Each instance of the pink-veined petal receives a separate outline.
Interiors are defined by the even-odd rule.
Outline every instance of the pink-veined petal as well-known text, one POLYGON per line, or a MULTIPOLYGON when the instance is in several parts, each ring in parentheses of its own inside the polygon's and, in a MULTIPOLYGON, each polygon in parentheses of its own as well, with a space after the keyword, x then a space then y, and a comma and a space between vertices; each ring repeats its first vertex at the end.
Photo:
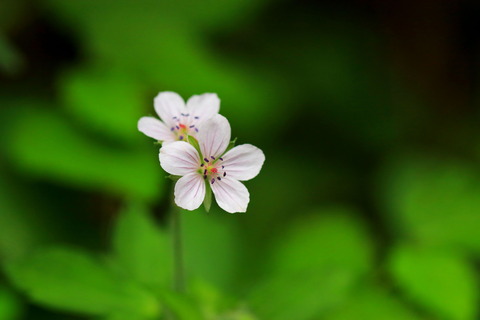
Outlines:
POLYGON ((176 141, 163 145, 160 150, 159 157, 161 167, 167 172, 173 175, 177 175, 182 176, 196 171, 199 167, 200 162, 200 158, 197 152, 194 147, 186 142, 180 141, 176 141))
POLYGON ((227 177, 217 180, 211 185, 216 201, 220 208, 230 213, 241 212, 246 212, 248 204, 250 199, 248 190, 242 183, 235 179, 227 177))
POLYGON ((227 119, 221 115, 218 114, 203 124, 201 129, 198 135, 198 139, 200 146, 201 151, 204 157, 210 158, 211 156, 215 157, 219 157, 226 149, 230 141, 231 134, 231 130, 230 125, 227 119))
POLYGON ((155 110, 159 116, 168 126, 172 126, 176 124, 176 119, 181 117, 181 113, 185 113, 185 103, 181 96, 174 92, 167 92, 160 92, 154 99, 154 106, 155 110))
POLYGON ((265 160, 265 155, 260 149, 250 144, 245 144, 234 147, 222 156, 224 169, 229 177, 242 181, 250 180, 256 176, 260 171, 265 160))
POLYGON ((187 113, 188 111, 193 119, 196 119, 196 123, 197 125, 209 119, 218 114, 220 107, 220 100, 216 93, 206 93, 201 95, 195 95, 189 98, 186 105, 187 109, 187 113))
POLYGON ((175 136, 165 124, 159 120, 155 118, 151 117, 143 117, 139 119, 137 126, 139 131, 150 137, 160 141, 167 141, 167 142, 175 140, 175 136))
POLYGON ((199 174, 195 172, 186 175, 179 179, 176 184, 174 189, 175 203, 180 207, 189 210, 194 210, 198 208, 202 203, 205 197, 206 186, 203 177, 199 174))

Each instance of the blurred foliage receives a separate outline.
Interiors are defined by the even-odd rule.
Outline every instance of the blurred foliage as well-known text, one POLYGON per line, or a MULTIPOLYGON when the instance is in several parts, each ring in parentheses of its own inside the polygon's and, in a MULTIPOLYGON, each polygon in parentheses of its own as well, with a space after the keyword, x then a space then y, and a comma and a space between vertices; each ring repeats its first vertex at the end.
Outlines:
POLYGON ((431 10, 414 1, 384 3, 343 0, 339 2, 246 0, 212 1, 6 0, 0 2, 0 271, 0 320, 40 319, 146 320, 150 319, 213 320, 435 320, 473 320, 478 318, 480 237, 480 184, 478 131, 478 82, 475 78, 480 46, 476 34, 480 6, 459 1, 453 9, 443 2, 431 10), (210 213, 181 211, 188 289, 182 294, 172 291, 172 263, 168 216, 171 209, 170 185, 158 163, 158 144, 136 131, 138 117, 155 114, 152 101, 158 91, 178 91, 184 98, 204 92, 217 92, 221 100, 221 113, 228 117, 239 143, 252 143, 265 151, 267 162, 257 179, 246 183, 252 197, 247 214, 228 215, 213 204, 210 213), (434 16, 442 12, 457 19, 434 16))

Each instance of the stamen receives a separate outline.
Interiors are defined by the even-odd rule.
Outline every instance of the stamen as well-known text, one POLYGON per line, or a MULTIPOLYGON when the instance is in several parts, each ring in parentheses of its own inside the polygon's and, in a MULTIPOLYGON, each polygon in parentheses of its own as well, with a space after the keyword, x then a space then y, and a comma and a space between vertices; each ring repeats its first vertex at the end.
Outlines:
POLYGON ((208 174, 207 173, 207 169, 204 170, 204 175, 208 174))
POLYGON ((189 128, 194 128, 195 126, 196 125, 193 125, 189 126, 189 128))
POLYGON ((191 114, 188 113, 184 115, 186 116, 187 117, 191 114))
POLYGON ((195 116, 194 119, 199 119, 199 116, 195 116))
POLYGON ((198 134, 199 130, 196 128, 195 129, 195 130, 198 134))
POLYGON ((206 179, 207 179, 207 175, 204 175, 203 178, 206 179))
POLYGON ((224 167, 226 166, 222 165, 222 169, 224 169, 224 167))
POLYGON ((181 140, 185 139, 184 138, 183 135, 179 136, 180 141, 181 140))
POLYGON ((176 115, 175 117, 174 115, 172 119, 177 119, 176 115))
POLYGON ((176 129, 179 130, 181 128, 178 126, 176 126, 176 129))
POLYGON ((211 159, 215 160, 215 157, 213 156, 211 156, 211 159))
POLYGON ((221 178, 222 177, 217 177, 217 181, 218 179, 220 182, 221 178))
POLYGON ((206 162, 208 162, 210 161, 206 158, 204 158, 205 163, 206 162))
POLYGON ((222 161, 223 161, 223 158, 222 157, 218 158, 222 161))
POLYGON ((199 166, 203 167, 204 165, 204 163, 200 163, 202 164, 199 166))
POLYGON ((224 178, 226 176, 226 172, 224 172, 223 175, 224 178))
POLYGON ((212 184, 216 181, 214 180, 216 179, 212 178, 211 183, 212 184))
POLYGON ((174 131, 175 129, 175 127, 171 127, 171 129, 169 130, 174 131))
POLYGON ((185 114, 183 113, 181 113, 181 116, 185 116, 185 114))

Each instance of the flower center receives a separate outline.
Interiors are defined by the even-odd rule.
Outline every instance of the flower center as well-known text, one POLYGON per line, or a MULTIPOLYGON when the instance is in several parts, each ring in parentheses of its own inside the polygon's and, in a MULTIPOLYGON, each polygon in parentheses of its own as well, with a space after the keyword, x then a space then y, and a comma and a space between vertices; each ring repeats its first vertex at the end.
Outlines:
POLYGON ((227 174, 225 166, 222 163, 224 159, 220 157, 217 159, 211 155, 210 158, 205 157, 200 165, 198 172, 203 175, 203 178, 213 184, 217 181, 221 181, 227 174))
POLYGON ((197 116, 192 117, 189 113, 181 113, 181 116, 173 116, 173 120, 177 123, 169 129, 177 136, 178 140, 184 140, 187 135, 195 136, 195 135, 199 130, 195 125, 200 118, 201 117, 197 116))

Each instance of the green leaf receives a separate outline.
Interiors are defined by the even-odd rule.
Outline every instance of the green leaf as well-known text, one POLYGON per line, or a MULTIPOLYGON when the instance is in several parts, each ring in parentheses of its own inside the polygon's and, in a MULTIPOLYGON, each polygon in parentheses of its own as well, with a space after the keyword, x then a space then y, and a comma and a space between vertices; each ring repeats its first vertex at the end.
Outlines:
POLYGON ((22 305, 20 301, 16 295, 6 288, 0 286, 0 320, 12 320, 21 319, 22 309, 22 305))
POLYGON ((182 216, 184 243, 184 249, 186 272, 190 278, 198 277, 203 279, 223 291, 230 292, 235 289, 233 285, 236 281, 235 277, 239 257, 238 253, 239 237, 237 226, 239 223, 230 217, 232 216, 221 213, 215 209, 208 214, 200 212, 183 212, 182 216))
POLYGON ((198 309, 193 300, 184 295, 177 294, 177 293, 164 290, 160 296, 167 309, 176 316, 176 319, 181 320, 204 320, 199 309, 198 309))
POLYGON ((433 246, 448 248, 454 247, 469 250, 480 255, 480 239, 477 235, 480 228, 480 220, 477 215, 480 210, 480 172, 467 163, 448 161, 440 161, 419 156, 397 160, 384 169, 379 189, 381 199, 385 199, 385 210, 390 216, 388 221, 392 222, 392 227, 398 228, 398 232, 419 242, 433 246))
POLYGON ((149 287, 157 289, 163 287, 168 287, 172 274, 171 247, 166 233, 156 226, 146 207, 139 203, 130 203, 125 210, 123 210, 118 219, 113 239, 114 251, 119 262, 128 272, 130 277, 149 287))
POLYGON ((257 283, 249 300, 255 312, 262 318, 274 320, 285 320, 290 319, 303 320, 316 319, 333 309, 349 298, 357 282, 372 269, 373 259, 372 245, 362 222, 350 210, 341 208, 334 208, 326 210, 320 210, 310 217, 305 217, 288 232, 282 233, 273 252, 273 256, 266 261, 265 278, 257 283))
POLYGON ((392 252, 389 263, 389 269, 400 289, 413 301, 441 319, 465 320, 474 319, 478 311, 477 302, 479 297, 475 269, 460 255, 447 252, 428 250, 404 245, 398 247, 392 252))
POLYGON ((198 141, 195 137, 188 135, 187 136, 187 142, 191 144, 197 151, 200 156, 201 159, 203 159, 203 157, 198 141))
POLYGON ((353 296, 336 310, 324 319, 327 320, 410 320, 417 320, 421 318, 411 310, 403 303, 392 295, 382 289, 366 285, 355 292, 353 296))
POLYGON ((160 309, 155 297, 144 291, 136 285, 118 278, 93 257, 84 252, 72 249, 59 247, 41 250, 24 261, 9 265, 7 272, 16 287, 24 291, 32 301, 53 308, 93 315, 108 315, 114 312, 120 312, 142 316, 146 318, 159 316, 160 309))
POLYGON ((136 128, 136 122, 141 117, 144 103, 142 93, 137 81, 126 73, 116 69, 94 68, 84 67, 63 76, 60 82, 62 97, 66 109, 96 131, 131 142, 143 138, 136 128))
POLYGON ((23 108, 12 121, 10 130, 7 134, 9 141, 8 150, 11 162, 30 174, 74 185, 88 189, 100 190, 134 198, 150 200, 157 198, 164 181, 161 177, 158 162, 147 150, 139 149, 120 149, 101 144, 97 141, 84 135, 65 119, 55 113, 45 111, 40 108, 23 108), (32 132, 41 133, 41 137, 35 136, 32 132))

